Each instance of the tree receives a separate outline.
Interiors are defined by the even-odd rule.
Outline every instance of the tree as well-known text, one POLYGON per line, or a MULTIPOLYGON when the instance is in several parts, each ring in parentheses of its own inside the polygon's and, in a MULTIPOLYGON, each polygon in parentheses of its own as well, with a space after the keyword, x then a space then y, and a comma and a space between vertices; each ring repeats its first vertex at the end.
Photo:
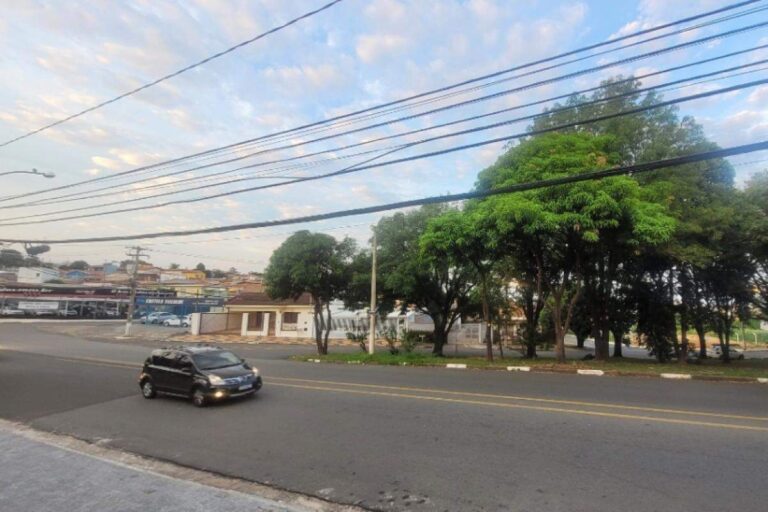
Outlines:
POLYGON ((421 257, 432 266, 448 263, 456 269, 469 264, 474 271, 474 276, 469 276, 478 284, 483 320, 486 327, 485 331, 486 357, 488 361, 493 361, 492 333, 491 296, 496 294, 492 291, 492 285, 494 269, 502 255, 496 251, 500 244, 483 211, 473 208, 471 204, 466 211, 450 210, 429 221, 426 231, 420 241, 421 257))
POLYGON ((446 206, 431 205, 406 213, 398 213, 381 219, 375 228, 377 239, 378 289, 382 303, 381 310, 396 306, 403 310, 412 307, 430 316, 434 324, 433 339, 433 354, 441 356, 450 331, 457 319, 471 307, 470 294, 474 285, 472 268, 467 264, 428 257, 422 250, 420 241, 430 220, 449 210, 446 206))
MULTIPOLYGON (((621 256, 627 249, 645 244, 657 244, 670 236, 674 226, 661 205, 644 200, 641 188, 635 179, 624 176, 489 198, 480 203, 494 227, 497 240, 504 240, 522 272, 520 283, 531 282, 526 276, 535 276, 535 287, 547 290, 550 297, 557 358, 561 362, 565 360, 564 341, 585 276, 591 278, 591 297, 600 301, 600 316, 592 319, 605 335, 605 345, 596 343, 596 356, 601 359, 608 358, 607 335, 610 329, 607 298, 613 293, 611 287, 621 256), (588 274, 587 268, 597 270, 588 274)), ((583 133, 555 133, 532 138, 509 150, 495 165, 481 173, 478 180, 478 188, 483 189, 530 181, 560 177, 606 167, 619 161, 613 137, 583 133)))
POLYGON ((206 271, 206 266, 201 262, 196 265, 195 269, 201 271, 206 271))
POLYGON ((73 270, 82 270, 84 271, 89 269, 90 267, 88 263, 86 261, 82 260, 76 260, 69 265, 69 268, 73 270))
POLYGON ((0 267, 19 267, 24 266, 24 261, 25 259, 21 252, 11 249, 2 249, 0 252, 0 267))
POLYGON ((177 263, 172 263, 169 265, 169 269, 174 270, 176 270, 180 268, 180 265, 177 263))
POLYGON ((318 354, 323 355, 328 353, 328 338, 331 328, 331 317, 330 302, 341 297, 349 282, 350 277, 349 264, 355 252, 355 245, 353 240, 346 238, 338 243, 332 236, 306 231, 300 231, 290 236, 280 247, 273 252, 264 276, 267 293, 273 298, 297 300, 303 293, 308 293, 312 296, 315 338, 318 354))
POLYGON ((754 289, 753 303, 765 319, 768 319, 768 169, 754 175, 747 183, 745 195, 752 208, 752 213, 749 227, 752 243, 749 251, 755 268, 755 272, 752 278, 754 289))

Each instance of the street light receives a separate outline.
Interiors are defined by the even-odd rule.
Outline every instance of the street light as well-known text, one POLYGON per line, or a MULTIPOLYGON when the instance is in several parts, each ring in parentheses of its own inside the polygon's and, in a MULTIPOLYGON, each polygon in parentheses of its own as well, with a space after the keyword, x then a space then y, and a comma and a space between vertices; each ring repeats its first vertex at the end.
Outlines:
POLYGON ((13 174, 27 174, 38 175, 47 178, 54 178, 55 174, 52 172, 46 172, 42 173, 34 168, 30 171, 12 171, 0 173, 0 176, 3 176, 13 174))

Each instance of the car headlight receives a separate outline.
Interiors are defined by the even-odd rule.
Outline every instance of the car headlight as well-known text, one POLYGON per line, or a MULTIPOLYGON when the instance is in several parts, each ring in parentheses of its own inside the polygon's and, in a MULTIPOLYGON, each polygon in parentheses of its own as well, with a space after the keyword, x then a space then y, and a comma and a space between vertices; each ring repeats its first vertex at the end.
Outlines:
POLYGON ((254 377, 258 377, 259 375, 259 370, 256 368, 252 368, 252 372, 254 377))
POLYGON ((224 385, 225 383, 224 379, 218 376, 214 375, 209 375, 208 378, 209 382, 213 385, 224 385))

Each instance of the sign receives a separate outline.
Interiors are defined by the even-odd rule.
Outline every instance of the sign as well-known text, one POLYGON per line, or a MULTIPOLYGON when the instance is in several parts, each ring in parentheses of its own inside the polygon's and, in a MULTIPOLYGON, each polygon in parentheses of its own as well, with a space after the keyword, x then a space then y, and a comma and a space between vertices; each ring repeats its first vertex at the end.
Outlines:
POLYGON ((44 310, 59 310, 59 302, 52 301, 44 302, 32 302, 22 301, 18 303, 18 309, 23 310, 35 310, 39 311, 44 310))
POLYGON ((760 324, 760 329, 763 330, 768 330, 768 321, 761 321, 760 324))
POLYGON ((146 305, 147 304, 171 305, 180 305, 184 304, 184 299, 158 299, 148 298, 144 301, 146 305))

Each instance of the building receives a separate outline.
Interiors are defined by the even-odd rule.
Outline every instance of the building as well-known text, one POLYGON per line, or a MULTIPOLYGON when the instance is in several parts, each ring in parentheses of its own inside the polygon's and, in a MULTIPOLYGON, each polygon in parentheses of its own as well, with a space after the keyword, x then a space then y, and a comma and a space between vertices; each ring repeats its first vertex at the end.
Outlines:
POLYGON ((17 274, 17 282, 21 283, 38 284, 42 284, 54 280, 60 279, 60 274, 58 270, 45 267, 19 267, 17 274))
POLYGON ((183 279, 196 280, 203 280, 207 278, 205 271, 196 269, 185 269, 180 271, 183 275, 183 279))
POLYGON ((239 331, 242 336, 254 336, 294 338, 310 338, 314 336, 313 317, 314 304, 310 295, 306 293, 301 295, 297 300, 286 300, 272 299, 265 293, 243 293, 226 302, 224 307, 228 315, 227 326, 239 325, 239 331))
POLYGON ((70 270, 63 273, 62 277, 68 281, 79 282, 85 281, 88 276, 89 278, 89 272, 84 270, 70 270))
MULTIPOLYGON (((47 315, 71 318, 116 318, 124 316, 130 300, 130 287, 108 285, 102 286, 84 285, 4 283, 0 287, 0 307, 23 311, 29 315, 42 316, 47 315)), ((139 287, 137 291, 137 303, 142 303, 148 298, 173 298, 173 292, 163 292, 139 287)))

